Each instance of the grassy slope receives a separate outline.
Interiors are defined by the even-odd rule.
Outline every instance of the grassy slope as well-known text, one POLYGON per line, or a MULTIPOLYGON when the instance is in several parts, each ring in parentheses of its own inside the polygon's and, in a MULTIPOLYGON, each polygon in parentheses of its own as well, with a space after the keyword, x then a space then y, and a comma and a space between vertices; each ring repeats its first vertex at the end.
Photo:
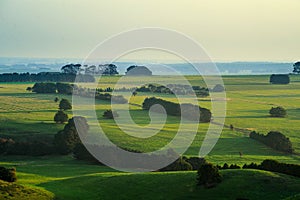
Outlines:
POLYGON ((102 199, 203 199, 232 199, 241 198, 274 200, 279 199, 283 199, 300 193, 299 186, 300 182, 299 178, 284 175, 275 173, 256 170, 221 170, 225 180, 215 188, 211 189, 206 189, 196 186, 196 171, 186 172, 142 173, 143 174, 117 172, 106 167, 94 165, 90 165, 83 162, 75 161, 70 157, 41 157, 33 158, 27 157, 24 162, 24 157, 12 157, 6 158, 0 164, 8 166, 17 165, 19 184, 26 185, 32 185, 41 187, 55 194, 58 200, 70 200, 83 199, 87 200, 102 199))
POLYGON ((54 194, 44 190, 33 187, 19 185, 15 183, 11 183, 5 182, 0 180, 0 199, 13 200, 21 200, 19 199, 26 200, 49 200, 54 199, 54 194))
MULTIPOLYGON (((266 133, 270 130, 277 130, 281 131, 290 138, 297 152, 299 152, 300 146, 300 137, 298 133, 300 120, 299 112, 296 112, 300 105, 299 77, 292 77, 293 82, 289 85, 269 85, 267 76, 225 76, 224 81, 226 86, 228 99, 226 124, 232 124, 236 127, 247 129, 256 130, 266 133), (286 118, 272 118, 268 117, 268 109, 275 105, 282 105, 288 109, 289 116, 286 118)), ((45 136, 51 136, 63 127, 63 125, 53 123, 52 119, 57 109, 58 104, 53 101, 56 96, 60 98, 71 98, 71 96, 34 94, 25 91, 26 87, 33 84, 1 84, 0 93, 0 134, 22 139, 38 135, 45 136)), ((230 131, 229 129, 224 128, 222 135, 216 146, 207 158, 213 162, 222 163, 227 162, 232 163, 259 162, 266 158, 273 158, 284 162, 299 163, 299 156, 290 156, 273 150, 255 141, 250 139, 242 133, 230 131), (244 155, 241 159, 239 156, 240 150, 244 155)), ((167 122, 163 130, 159 132, 156 136, 146 139, 141 139, 132 137, 125 134, 118 128, 113 120, 103 120, 102 115, 103 111, 110 108, 108 103, 101 101, 97 101, 97 113, 102 127, 111 140, 118 145, 140 150, 145 151, 151 151, 162 147, 170 141, 176 133, 178 128, 179 119, 171 116, 167 118, 167 122)), ((186 155, 197 155, 199 151, 204 135, 207 129, 207 124, 202 124, 192 145, 186 153, 186 155)), ((141 111, 139 106, 131 106, 131 114, 134 121, 141 125, 147 125, 150 120, 146 111, 141 111)), ((101 81, 100 87, 112 86, 117 81, 119 77, 104 77, 101 81)), ((130 99, 132 103, 141 104, 145 97, 158 94, 140 93, 137 96, 130 99)), ((189 76, 188 79, 194 85, 204 84, 200 76, 189 76)), ((126 80, 122 82, 122 86, 131 87, 131 83, 140 82, 140 77, 130 81, 126 80)), ((209 107, 209 102, 204 99, 200 99, 200 106, 209 107)), ((170 77, 162 77, 160 79, 169 82, 176 81, 176 78, 170 77)), ((174 100, 174 97, 162 94, 161 97, 170 100, 174 100)), ((189 97, 185 97, 186 101, 189 102, 189 97)), ((98 141, 92 138, 91 141, 98 141)), ((122 109, 122 105, 118 106, 122 109)))
MULTIPOLYGON (((261 195, 266 195, 267 199, 281 199, 281 197, 287 197, 299 192, 299 179, 289 177, 266 172, 246 171, 226 171, 222 172, 226 178, 223 184, 212 190, 196 189, 194 185, 195 177, 195 172, 187 172, 160 174, 127 174, 114 172, 109 168, 91 165, 76 161, 68 157, 43 157, 39 158, 21 157, 0 157, 0 164, 9 166, 16 165, 18 173, 19 183, 23 185, 33 185, 42 187, 56 194, 61 199, 81 199, 85 195, 89 200, 98 197, 108 198, 112 196, 123 198, 138 197, 142 198, 151 197, 159 199, 170 198, 177 199, 197 197, 202 194, 209 199, 224 196, 224 199, 233 199, 238 196, 229 196, 232 194, 255 199, 261 195), (170 194, 171 190, 176 192, 170 194), (235 173, 231 177, 230 173, 235 173)), ((300 106, 299 78, 292 77, 293 83, 289 85, 268 85, 268 76, 242 76, 238 77, 224 77, 228 99, 228 113, 225 124, 233 124, 235 127, 253 129, 265 132, 272 130, 280 130, 291 139, 298 152, 300 148, 300 142, 298 133, 300 118, 298 110, 300 106), (282 105, 288 109, 289 117, 282 119, 276 119, 267 117, 269 108, 275 105, 282 105)), ((22 139, 27 137, 46 136, 51 136, 64 126, 54 124, 52 120, 58 105, 53 101, 56 96, 70 98, 66 96, 56 95, 39 95, 25 92, 26 87, 33 84, 0 84, 0 134, 22 139)), ((287 155, 273 150, 247 137, 243 134, 224 129, 221 137, 214 149, 206 158, 210 161, 221 164, 225 162, 232 163, 259 162, 264 159, 269 158, 276 159, 284 162, 299 163, 299 156, 287 155), (244 156, 240 158, 238 152, 243 151, 244 156)), ((156 137, 143 142, 138 139, 124 136, 111 120, 102 121, 103 128, 107 130, 109 138, 118 144, 144 150, 152 150, 162 146, 168 142, 176 132, 178 119, 169 116, 167 126, 156 137)), ((189 155, 197 155, 207 125, 202 125, 192 147, 185 153, 189 155)), ((139 111, 139 107, 132 106, 132 116, 138 124, 147 124, 149 119, 146 111, 139 111)), ((119 78, 105 77, 100 84, 104 87, 111 86, 119 78)), ((98 102, 97 111, 100 121, 103 110, 109 108, 105 102, 98 102)), ((201 84, 201 78, 194 76, 187 78, 195 85, 201 84)), ((135 103, 141 103, 146 94, 141 93, 131 101, 135 103)), ((209 107, 209 103, 204 99, 200 99, 200 104, 205 107, 209 107)), ((162 98, 174 100, 171 96, 161 94, 162 98)), ((124 83, 129 87, 132 82, 124 83)))

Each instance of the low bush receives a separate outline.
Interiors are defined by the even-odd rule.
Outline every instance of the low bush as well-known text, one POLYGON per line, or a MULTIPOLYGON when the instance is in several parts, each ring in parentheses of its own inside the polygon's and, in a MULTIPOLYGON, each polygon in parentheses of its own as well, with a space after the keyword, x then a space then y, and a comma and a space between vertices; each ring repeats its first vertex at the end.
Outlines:
POLYGON ((0 165, 0 180, 2 180, 8 182, 13 182, 17 181, 16 170, 15 168, 8 169, 4 167, 1 167, 0 165))

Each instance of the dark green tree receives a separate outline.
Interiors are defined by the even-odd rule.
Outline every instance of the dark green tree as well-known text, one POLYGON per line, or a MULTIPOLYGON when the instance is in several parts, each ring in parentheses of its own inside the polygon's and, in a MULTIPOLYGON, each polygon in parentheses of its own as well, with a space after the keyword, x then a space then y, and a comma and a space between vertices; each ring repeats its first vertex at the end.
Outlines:
POLYGON ((282 107, 280 106, 276 107, 272 107, 269 112, 269 113, 271 116, 272 117, 285 117, 287 114, 286 110, 282 107))
POLYGON ((201 165, 197 172, 197 177, 198 185, 203 185, 207 188, 210 188, 215 186, 222 181, 222 176, 219 172, 218 168, 212 164, 210 163, 206 163, 202 165, 201 165))
POLYGON ((59 109, 62 110, 68 110, 72 109, 72 106, 70 102, 66 99, 62 99, 59 104, 59 109))
POLYGON ((115 75, 119 74, 117 70, 117 66, 113 64, 107 64, 107 66, 106 64, 102 74, 105 75, 115 75))
POLYGON ((60 110, 55 114, 54 119, 54 121, 57 123, 63 123, 68 121, 68 116, 64 111, 60 110))
POLYGON ((103 115, 103 117, 109 119, 113 119, 120 116, 118 114, 116 111, 109 110, 106 110, 103 115))
POLYGON ((73 152, 73 151, 77 144, 80 144, 81 142, 79 135, 85 138, 89 129, 89 126, 85 117, 77 116, 70 119, 69 118, 68 124, 65 125, 64 129, 60 131, 56 134, 54 139, 54 143, 58 152, 59 153, 65 155, 70 153, 73 152))
POLYGON ((293 73, 300 74, 300 61, 297 62, 293 64, 294 70, 293 68, 293 73))

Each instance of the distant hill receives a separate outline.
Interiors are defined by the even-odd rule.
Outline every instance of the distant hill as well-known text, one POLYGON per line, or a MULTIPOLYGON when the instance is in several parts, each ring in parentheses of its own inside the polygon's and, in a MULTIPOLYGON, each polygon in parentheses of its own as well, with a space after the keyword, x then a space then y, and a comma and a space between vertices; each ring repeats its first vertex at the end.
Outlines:
MULTIPOLYGON (((0 58, 0 73, 23 72, 35 73, 42 72, 55 72, 59 71, 62 66, 69 63, 80 63, 83 61, 80 59, 46 59, 38 58, 40 59, 32 58, 0 58)), ((214 64, 216 64, 221 74, 226 75, 239 75, 246 74, 244 75, 255 74, 281 74, 288 73, 292 72, 293 66, 292 68, 293 63, 286 63, 264 62, 235 62, 229 63, 219 62, 214 64)), ((156 64, 150 64, 139 62, 114 62, 118 67, 119 74, 125 74, 127 68, 132 65, 143 65, 150 69, 153 73, 153 75, 174 75, 175 73, 169 71, 173 71, 156 64)), ((172 63, 170 64, 164 64, 168 67, 171 68, 181 74, 188 75, 194 75, 198 74, 198 73, 191 64, 185 63, 172 63)), ((206 66, 209 64, 203 63, 199 66, 206 66)), ((102 63, 95 63, 90 64, 104 64, 102 63)))

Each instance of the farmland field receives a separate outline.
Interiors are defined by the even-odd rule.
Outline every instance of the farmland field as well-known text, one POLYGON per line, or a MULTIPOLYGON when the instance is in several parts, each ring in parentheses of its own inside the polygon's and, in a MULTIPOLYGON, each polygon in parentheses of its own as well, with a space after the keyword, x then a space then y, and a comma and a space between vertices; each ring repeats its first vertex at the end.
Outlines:
MULTIPOLYGON (((80 161, 75 160, 70 156, 54 156, 44 156, 44 157, 0 156, 0 164, 6 166, 16 166, 19 184, 48 190, 56 195, 57 199, 83 199, 93 199, 97 198, 106 199, 114 195, 119 199, 128 199, 132 197, 164 199, 198 198, 202 195, 210 199, 214 199, 216 193, 224 195, 224 199, 245 198, 283 199, 300 193, 298 186, 300 183, 299 179, 275 173, 252 170, 236 170, 222 171, 222 175, 230 177, 227 181, 212 190, 197 189, 193 182, 196 176, 195 172, 152 173, 138 174, 117 172, 107 167, 93 165, 80 161), (273 183, 263 191, 257 192, 258 187, 269 182, 273 183), (121 188, 128 184, 128 191, 119 191, 117 195, 113 188, 121 188), (233 195, 232 190, 242 190, 242 188, 233 189, 237 187, 247 188, 246 192, 238 192, 233 195), (286 184, 285 192, 280 192, 279 188, 282 183, 286 184), (257 177, 253 182, 244 183, 246 178, 257 177), (165 185, 155 191, 154 185, 158 183, 165 185), (168 190, 176 191, 170 196, 165 196, 168 190), (256 190, 257 195, 248 190, 256 190)), ((253 162, 259 163, 265 159, 274 159, 282 162, 300 164, 300 76, 291 76, 291 83, 287 85, 270 85, 268 76, 262 75, 260 76, 223 76, 226 92, 227 112, 224 129, 218 142, 211 152, 204 158, 215 164, 234 163, 240 165, 253 162), (290 139, 295 150, 295 154, 287 154, 272 149, 250 138, 247 134, 253 130, 266 134, 272 130, 281 132, 290 139), (269 113, 270 107, 281 106, 287 109, 288 116, 284 118, 270 118, 269 113), (231 131, 228 127, 231 123, 236 129, 231 131), (238 153, 242 151, 243 157, 238 153)), ((58 103, 54 102, 55 97, 72 100, 72 96, 56 94, 36 94, 25 90, 35 83, 0 83, 0 136, 22 141, 42 138, 50 141, 57 132, 63 128, 64 124, 57 124, 53 122, 53 117, 58 109, 58 103)), ((105 110, 110 109, 110 104, 104 101, 96 100, 96 112, 102 128, 110 140, 119 146, 146 152, 153 151, 164 146, 176 135, 180 118, 173 116, 168 116, 165 126, 155 136, 145 139, 138 138, 127 135, 117 126, 114 120, 103 119, 102 115, 105 110)), ((156 96, 169 101, 177 101, 173 95, 153 93, 144 93, 140 92, 134 97, 130 97, 130 112, 133 119, 138 125, 147 125, 150 121, 147 111, 141 110, 141 104, 146 97, 156 96)), ((199 126, 197 134, 192 144, 184 155, 189 156, 197 156, 209 124, 204 123, 199 126)), ((105 76, 100 79, 97 88, 114 87, 120 76, 109 77, 105 76)), ((187 80, 194 86, 207 87, 200 76, 186 76, 187 80)), ((121 82, 121 86, 130 88, 141 81, 140 77, 131 77, 131 80, 121 82)), ((199 106, 207 108, 211 107, 210 97, 198 98, 199 106)), ((160 82, 171 83, 176 83, 178 78, 170 76, 159 76, 160 82)), ((191 98, 187 96, 182 96, 185 102, 191 102, 191 98)), ((96 139, 92 137, 90 143, 102 143, 96 139)), ((125 105, 117 105, 122 110, 125 105)), ((72 117, 72 112, 68 110, 68 115, 72 117)), ((127 126, 128 131, 134 127, 127 126)), ((92 84, 86 84, 87 88, 92 84)), ((85 110, 84 105, 80 109, 85 110)), ((90 129, 94 129, 93 123, 90 129)), ((144 78, 145 82, 150 81, 144 78)))

